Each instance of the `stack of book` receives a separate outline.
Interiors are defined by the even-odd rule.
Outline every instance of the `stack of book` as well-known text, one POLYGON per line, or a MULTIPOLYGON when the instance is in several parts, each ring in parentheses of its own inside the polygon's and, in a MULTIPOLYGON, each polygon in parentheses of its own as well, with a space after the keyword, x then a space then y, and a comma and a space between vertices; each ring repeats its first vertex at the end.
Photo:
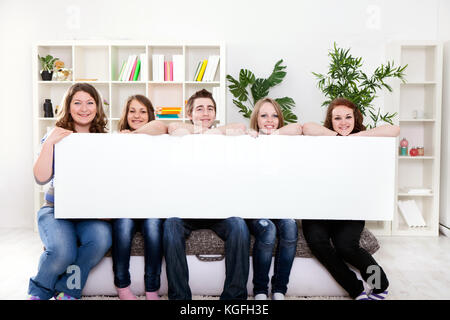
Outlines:
POLYGON ((163 119, 179 118, 182 111, 182 107, 157 107, 155 110, 155 112, 156 118, 163 119))
POLYGON ((127 60, 123 61, 121 67, 120 72, 118 77, 118 81, 146 81, 146 77, 145 72, 147 70, 146 65, 146 53, 141 53, 143 54, 130 55, 127 60))
POLYGON ((207 59, 200 61, 197 65, 193 80, 194 81, 198 81, 209 82, 214 81, 215 75, 217 71, 220 58, 218 55, 212 55, 207 59))
POLYGON ((183 82, 184 59, 183 55, 173 55, 171 61, 165 61, 164 55, 154 54, 152 58, 153 81, 159 82, 168 81, 183 82))

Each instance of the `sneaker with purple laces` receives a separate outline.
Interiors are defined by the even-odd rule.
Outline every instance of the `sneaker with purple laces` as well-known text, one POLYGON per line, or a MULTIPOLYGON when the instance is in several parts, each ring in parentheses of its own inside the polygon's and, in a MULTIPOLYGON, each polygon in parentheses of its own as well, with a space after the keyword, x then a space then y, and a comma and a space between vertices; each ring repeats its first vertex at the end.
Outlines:
POLYGON ((58 293, 60 294, 54 296, 54 299, 57 300, 80 300, 67 294, 63 292, 58 293))
POLYGON ((364 291, 356 297, 355 300, 370 300, 370 299, 366 292, 364 291))
POLYGON ((372 292, 369 294, 369 299, 372 300, 385 300, 388 294, 388 290, 386 290, 380 293, 376 293, 372 292))
POLYGON ((27 297, 27 300, 40 300, 42 299, 38 296, 30 295, 30 293, 27 297))

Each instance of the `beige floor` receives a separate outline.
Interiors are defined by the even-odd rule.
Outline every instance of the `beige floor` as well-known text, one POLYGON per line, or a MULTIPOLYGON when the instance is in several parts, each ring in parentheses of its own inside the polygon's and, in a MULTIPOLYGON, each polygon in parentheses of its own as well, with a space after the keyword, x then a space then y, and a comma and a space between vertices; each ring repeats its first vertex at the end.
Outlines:
MULTIPOLYGON (((390 294, 389 299, 421 299, 443 299, 450 300, 450 238, 442 236, 434 238, 420 237, 378 237, 381 249, 373 256, 384 269, 388 276, 390 283, 390 294)), ((0 229, 0 300, 11 299, 25 299, 27 291, 29 278, 36 273, 39 257, 42 251, 42 244, 37 233, 27 229, 0 229)))

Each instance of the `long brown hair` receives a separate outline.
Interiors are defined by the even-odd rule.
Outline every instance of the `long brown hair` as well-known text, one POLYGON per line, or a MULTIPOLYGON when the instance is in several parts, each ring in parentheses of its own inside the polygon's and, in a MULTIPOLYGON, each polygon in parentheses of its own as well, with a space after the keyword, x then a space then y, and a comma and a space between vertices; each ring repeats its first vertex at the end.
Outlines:
POLYGON ((149 122, 156 119, 155 118, 154 109, 152 104, 150 100, 146 97, 138 94, 139 95, 133 95, 128 98, 124 107, 122 113, 120 120, 118 124, 118 131, 127 130, 133 131, 135 129, 132 129, 129 125, 127 118, 129 110, 130 105, 133 100, 136 100, 145 106, 147 110, 149 122))
POLYGON ((62 109, 58 116, 58 121, 56 122, 56 126, 69 130, 76 132, 75 129, 74 121, 70 113, 70 105, 72 101, 74 95, 78 92, 82 91, 88 93, 94 100, 96 104, 96 114, 93 120, 90 125, 89 132, 94 133, 103 133, 107 132, 106 127, 107 121, 106 116, 103 109, 103 104, 102 100, 101 95, 93 86, 87 83, 75 83, 67 90, 63 98, 62 103, 62 109))
POLYGON ((332 112, 336 106, 345 106, 353 110, 354 120, 354 127, 351 133, 355 133, 366 130, 366 128, 363 124, 363 116, 361 112, 357 106, 351 101, 347 99, 343 98, 335 98, 329 105, 327 111, 326 118, 324 123, 324 127, 334 131, 332 123, 332 112))
POLYGON ((284 119, 282 111, 280 106, 276 100, 269 98, 265 98, 257 101, 252 112, 250 120, 250 128, 256 131, 259 131, 258 122, 258 115, 260 110, 262 106, 265 102, 271 103, 274 107, 278 116, 279 123, 277 129, 278 129, 284 126, 284 119))

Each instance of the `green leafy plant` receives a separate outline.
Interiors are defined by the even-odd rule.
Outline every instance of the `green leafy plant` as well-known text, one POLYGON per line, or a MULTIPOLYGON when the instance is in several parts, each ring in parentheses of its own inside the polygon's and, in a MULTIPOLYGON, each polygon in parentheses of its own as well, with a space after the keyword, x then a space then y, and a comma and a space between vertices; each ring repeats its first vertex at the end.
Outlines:
MULTIPOLYGON (((252 112, 255 104, 259 100, 268 96, 270 88, 271 88, 281 83, 286 75, 286 66, 282 66, 282 59, 275 64, 272 74, 267 78, 256 78, 253 72, 247 69, 241 69, 239 75, 239 80, 237 80, 230 75, 227 75, 227 80, 231 83, 228 87, 232 95, 234 96, 233 103, 239 108, 239 112, 242 113, 245 118, 250 118, 252 112)), ((285 122, 292 123, 297 121, 297 116, 292 112, 292 108, 295 108, 295 103, 293 99, 289 97, 284 97, 275 99, 279 104, 281 108, 285 122)))
POLYGON ((317 86, 325 95, 326 99, 321 106, 328 106, 332 100, 339 97, 343 97, 352 101, 360 110, 364 117, 369 115, 372 122, 366 126, 372 128, 376 127, 377 123, 382 121, 393 125, 393 119, 398 113, 388 113, 382 114, 380 108, 376 109, 372 102, 376 97, 377 90, 384 88, 392 92, 392 88, 384 81, 388 78, 397 78, 405 82, 404 75, 404 71, 408 65, 395 67, 393 61, 382 65, 376 68, 372 76, 367 75, 361 70, 362 64, 362 57, 356 58, 349 53, 351 49, 346 49, 338 48, 334 42, 334 48, 330 51, 328 55, 331 59, 328 73, 325 75, 312 72, 318 81, 317 86))
POLYGON ((46 71, 51 72, 54 70, 55 65, 55 61, 56 61, 60 58, 54 58, 53 56, 49 55, 42 57, 39 54, 38 56, 41 63, 42 71, 46 71))

